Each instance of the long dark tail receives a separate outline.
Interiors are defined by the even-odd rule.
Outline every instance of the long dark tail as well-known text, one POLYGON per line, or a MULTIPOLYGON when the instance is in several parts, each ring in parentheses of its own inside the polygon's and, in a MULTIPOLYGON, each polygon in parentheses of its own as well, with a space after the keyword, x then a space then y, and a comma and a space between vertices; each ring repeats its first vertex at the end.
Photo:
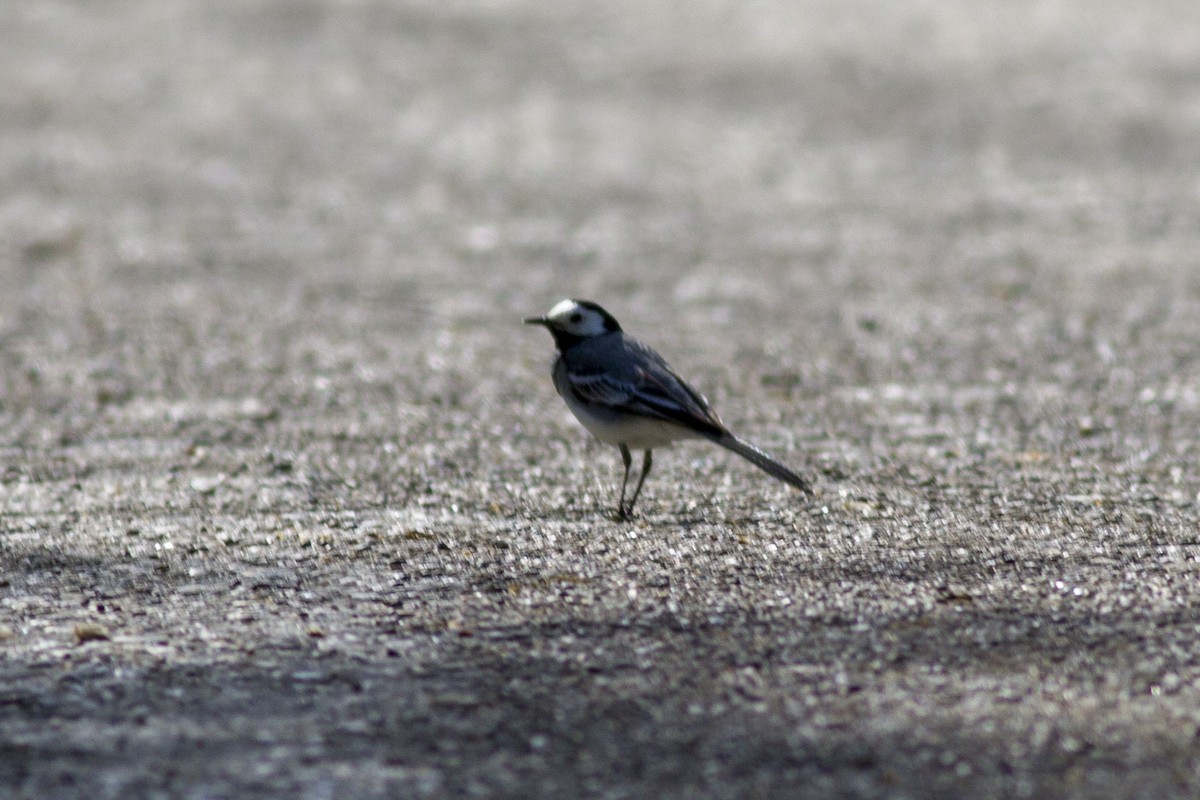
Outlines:
POLYGON ((725 433, 724 435, 708 437, 715 443, 743 457, 770 475, 807 493, 812 494, 811 484, 804 478, 787 467, 775 460, 763 451, 751 444, 738 438, 731 433, 725 433))

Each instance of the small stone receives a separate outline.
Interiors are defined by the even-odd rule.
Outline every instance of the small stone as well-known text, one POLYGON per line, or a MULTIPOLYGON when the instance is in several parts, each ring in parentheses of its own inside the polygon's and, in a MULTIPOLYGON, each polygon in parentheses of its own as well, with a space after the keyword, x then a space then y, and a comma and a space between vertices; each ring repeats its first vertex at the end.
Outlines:
POLYGON ((213 494, 226 478, 225 474, 220 474, 212 476, 197 476, 190 481, 190 485, 193 491, 202 495, 208 495, 213 494))
POLYGON ((74 626, 74 633, 77 643, 82 644, 91 641, 108 641, 111 637, 109 631, 105 626, 95 623, 81 623, 74 626))

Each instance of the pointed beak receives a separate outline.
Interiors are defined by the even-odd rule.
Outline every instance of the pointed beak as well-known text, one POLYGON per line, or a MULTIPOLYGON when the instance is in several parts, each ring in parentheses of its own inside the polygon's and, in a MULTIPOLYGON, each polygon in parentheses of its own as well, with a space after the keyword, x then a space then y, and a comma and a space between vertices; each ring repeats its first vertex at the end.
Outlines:
POLYGON ((549 326, 549 321, 546 317, 542 316, 540 317, 532 317, 524 319, 524 324, 531 325, 536 325, 549 326))

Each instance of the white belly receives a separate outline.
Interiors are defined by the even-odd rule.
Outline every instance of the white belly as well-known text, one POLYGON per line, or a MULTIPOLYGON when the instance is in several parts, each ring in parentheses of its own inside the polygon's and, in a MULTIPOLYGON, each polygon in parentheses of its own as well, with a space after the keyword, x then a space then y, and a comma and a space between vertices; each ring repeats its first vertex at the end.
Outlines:
MULTIPOLYGON (((599 406, 585 404, 576 399, 567 387, 561 387, 560 393, 572 413, 586 429, 602 442, 615 446, 624 445, 631 449, 642 450, 659 448, 681 439, 702 438, 698 433, 671 422, 607 409, 599 406)), ((556 374, 556 385, 561 378, 556 374)))

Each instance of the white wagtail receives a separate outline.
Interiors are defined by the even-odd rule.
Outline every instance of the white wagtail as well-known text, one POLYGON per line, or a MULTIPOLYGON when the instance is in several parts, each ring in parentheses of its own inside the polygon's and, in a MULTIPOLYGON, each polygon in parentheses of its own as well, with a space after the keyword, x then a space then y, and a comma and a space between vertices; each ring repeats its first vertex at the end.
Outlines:
POLYGON ((625 470, 617 512, 620 519, 630 515, 652 463, 652 449, 685 438, 705 438, 743 457, 772 476, 810 494, 811 487, 805 479, 728 430, 700 393, 687 384, 654 349, 625 334, 616 319, 599 305, 589 301, 566 299, 558 303, 544 316, 525 319, 525 323, 545 326, 554 338, 558 352, 552 371, 554 385, 575 417, 600 441, 619 447, 625 470), (625 506, 625 493, 632 459, 630 449, 644 449, 642 472, 629 504, 625 506))

